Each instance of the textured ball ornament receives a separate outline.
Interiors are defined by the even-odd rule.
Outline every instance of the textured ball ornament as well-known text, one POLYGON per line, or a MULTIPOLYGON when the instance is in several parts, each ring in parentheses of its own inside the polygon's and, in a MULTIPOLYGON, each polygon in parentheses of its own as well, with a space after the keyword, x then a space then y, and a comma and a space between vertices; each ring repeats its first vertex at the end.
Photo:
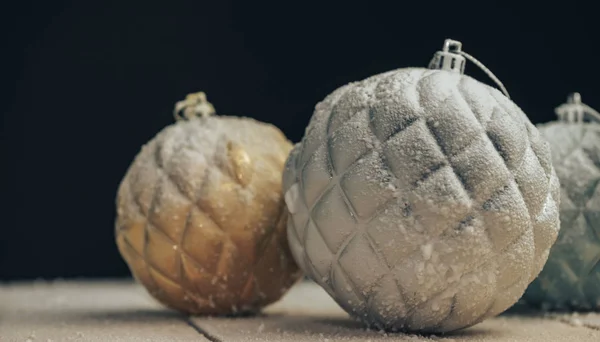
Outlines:
POLYGON ((292 146, 277 127, 248 118, 212 115, 215 110, 202 93, 192 94, 176 105, 177 122, 165 128, 143 147, 128 170, 119 187, 117 201, 116 240, 120 252, 136 279, 144 285, 151 295, 168 307, 191 314, 230 314, 255 311, 279 299, 301 274, 289 251, 285 228, 287 214, 281 190, 281 178, 285 160, 292 146))
POLYGON ((465 58, 477 61, 460 50, 460 42, 446 40, 445 49, 434 56, 429 68, 405 68, 377 75, 339 88, 317 105, 304 137, 290 153, 284 173, 285 198, 289 212, 288 237, 293 256, 304 271, 319 284, 352 316, 380 329, 420 332, 446 332, 470 326, 504 311, 517 301, 542 268, 559 229, 558 209, 559 185, 551 163, 549 147, 519 107, 498 91, 463 74, 465 58))
POLYGON ((528 303, 550 309, 595 310, 600 311, 600 114, 581 102, 580 95, 576 93, 570 96, 568 103, 561 106, 556 110, 560 120, 544 124, 538 126, 539 131, 551 145, 553 163, 561 185, 561 198, 560 207, 561 229, 557 241, 552 248, 547 263, 538 277, 525 292, 524 299, 528 303), (587 122, 585 116, 589 116, 591 120, 587 122))

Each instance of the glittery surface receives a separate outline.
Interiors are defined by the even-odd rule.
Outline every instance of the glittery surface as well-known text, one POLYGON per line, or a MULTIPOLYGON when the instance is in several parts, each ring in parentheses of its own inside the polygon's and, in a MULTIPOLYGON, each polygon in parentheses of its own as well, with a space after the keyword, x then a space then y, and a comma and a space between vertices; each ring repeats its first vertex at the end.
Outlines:
POLYGON ((538 126, 541 133, 551 144, 553 163, 561 184, 561 202, 560 206, 561 228, 557 243, 553 246, 547 263, 540 275, 531 285, 523 298, 530 303, 549 309, 600 310, 600 124, 592 123, 577 124, 573 123, 553 122, 538 126))
POLYGON ((288 222, 288 237, 293 256, 306 273, 317 282, 349 313, 377 327, 412 331, 443 332, 464 328, 500 313, 517 301, 542 268, 559 231, 559 183, 552 166, 549 147, 522 111, 498 91, 467 76, 436 70, 409 68, 388 72, 339 88, 317 105, 303 141, 295 146, 286 163, 284 174, 285 199, 291 216, 288 222))
POLYGON ((116 238, 119 249, 134 275, 154 297, 166 305, 185 312, 203 314, 224 314, 256 310, 278 299, 301 275, 290 254, 286 238, 285 225, 287 215, 281 192, 281 175, 286 157, 292 145, 277 128, 251 119, 219 116, 180 121, 166 128, 141 149, 119 187, 117 202, 116 238))

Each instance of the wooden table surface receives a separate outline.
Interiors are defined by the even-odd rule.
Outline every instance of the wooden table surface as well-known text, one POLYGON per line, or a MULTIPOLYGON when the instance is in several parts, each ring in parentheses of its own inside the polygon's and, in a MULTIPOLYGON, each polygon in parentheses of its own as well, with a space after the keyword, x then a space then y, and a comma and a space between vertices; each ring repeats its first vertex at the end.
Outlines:
POLYGON ((226 318, 188 317, 161 307, 153 301, 139 285, 125 281, 55 281, 51 282, 17 283, 0 285, 0 341, 27 341, 31 342, 68 341, 228 341, 372 341, 471 341, 475 342, 516 341, 549 342, 553 341, 600 342, 600 314, 562 314, 546 315, 534 312, 506 313, 465 330, 450 334, 423 336, 400 334, 389 334, 367 329, 359 323, 352 321, 322 289, 310 282, 299 283, 280 301, 269 307, 261 315, 237 319, 226 318))

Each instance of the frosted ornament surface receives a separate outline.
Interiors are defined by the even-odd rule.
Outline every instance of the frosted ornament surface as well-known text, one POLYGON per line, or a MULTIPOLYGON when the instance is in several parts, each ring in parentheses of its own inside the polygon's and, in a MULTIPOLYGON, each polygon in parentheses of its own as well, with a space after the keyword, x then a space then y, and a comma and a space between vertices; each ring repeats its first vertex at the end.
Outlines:
POLYGON ((559 236, 551 251, 545 267, 538 277, 525 292, 524 299, 531 304, 548 309, 600 310, 600 125, 595 123, 569 123, 557 121, 537 126, 540 132, 550 143, 554 165, 561 184, 561 201, 560 208, 561 228, 559 236))
POLYGON ((285 160, 292 145, 276 127, 247 118, 220 116, 189 117, 167 127, 143 147, 128 170, 119 188, 117 202, 116 238, 119 250, 137 280, 143 284, 153 297, 169 307, 191 314, 227 314, 259 310, 266 305, 279 299, 301 275, 289 251, 285 230, 287 214, 281 190, 281 176, 285 160))
POLYGON ((429 332, 444 332, 463 328, 500 313, 517 301, 542 268, 558 233, 559 184, 551 164, 549 147, 522 111, 497 90, 458 73, 418 68, 407 68, 384 73, 339 88, 317 105, 305 136, 288 157, 284 174, 284 191, 298 192, 297 200, 288 202, 288 236, 293 256, 304 271, 324 288, 346 311, 368 323, 384 329, 429 332))

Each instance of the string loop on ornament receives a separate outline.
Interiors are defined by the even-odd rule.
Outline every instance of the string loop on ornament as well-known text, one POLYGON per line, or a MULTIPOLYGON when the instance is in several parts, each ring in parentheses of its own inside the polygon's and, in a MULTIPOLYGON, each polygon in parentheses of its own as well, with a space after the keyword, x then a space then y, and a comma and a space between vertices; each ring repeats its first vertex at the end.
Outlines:
POLYGON ((581 99, 581 95, 577 92, 576 92, 569 95, 567 99, 567 103, 561 105, 556 108, 555 112, 561 121, 572 123, 583 123, 586 115, 590 118, 590 122, 595 119, 600 124, 600 113, 594 109, 587 105, 583 103, 581 99))
POLYGON ((215 114, 215 109, 211 103, 207 101, 206 94, 203 92, 199 92, 193 93, 187 95, 185 99, 177 102, 173 111, 174 117, 176 121, 184 120, 188 120, 197 117, 206 117, 215 114))
POLYGON ((510 99, 510 96, 507 90, 501 81, 482 63, 474 57, 467 53, 463 51, 458 51, 459 55, 460 54, 484 71, 488 77, 494 81, 508 99, 510 99))
POLYGON ((438 69, 463 74, 465 67, 465 59, 470 61, 482 70, 486 75, 492 79, 508 99, 510 96, 507 90, 501 81, 482 63, 474 57, 466 52, 462 51, 462 43, 458 41, 446 38, 442 51, 437 51, 429 65, 429 69, 438 69))

